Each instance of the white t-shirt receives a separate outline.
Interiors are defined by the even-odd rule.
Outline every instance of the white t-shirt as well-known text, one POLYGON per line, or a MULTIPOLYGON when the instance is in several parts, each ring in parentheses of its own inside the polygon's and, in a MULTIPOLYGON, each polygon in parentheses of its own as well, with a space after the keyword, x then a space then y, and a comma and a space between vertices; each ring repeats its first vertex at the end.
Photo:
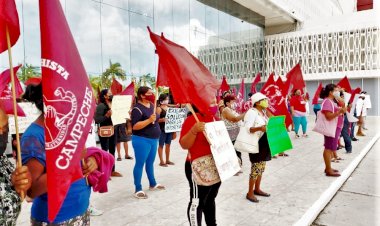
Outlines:
POLYGON ((91 128, 87 138, 86 141, 85 146, 86 148, 91 147, 96 147, 96 136, 95 131, 96 129, 95 122, 94 120, 91 124, 91 128))
POLYGON ((266 116, 262 116, 258 111, 256 108, 250 108, 246 113, 244 119, 244 127, 249 130, 252 127, 258 127, 262 126, 267 125, 268 119, 266 116))

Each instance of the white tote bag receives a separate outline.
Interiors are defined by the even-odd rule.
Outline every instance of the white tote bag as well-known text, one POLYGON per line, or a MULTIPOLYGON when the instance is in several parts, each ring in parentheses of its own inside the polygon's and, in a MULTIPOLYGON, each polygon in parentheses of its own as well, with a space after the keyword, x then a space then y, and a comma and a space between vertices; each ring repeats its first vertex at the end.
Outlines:
MULTIPOLYGON (((258 144, 259 140, 263 134, 260 130, 254 133, 250 133, 250 128, 253 127, 257 127, 259 126, 257 122, 257 120, 255 120, 254 124, 250 126, 245 126, 241 127, 238 135, 234 145, 235 149, 240 152, 255 153, 259 153, 259 146, 258 144)), ((249 111, 253 111, 251 108, 249 111)))

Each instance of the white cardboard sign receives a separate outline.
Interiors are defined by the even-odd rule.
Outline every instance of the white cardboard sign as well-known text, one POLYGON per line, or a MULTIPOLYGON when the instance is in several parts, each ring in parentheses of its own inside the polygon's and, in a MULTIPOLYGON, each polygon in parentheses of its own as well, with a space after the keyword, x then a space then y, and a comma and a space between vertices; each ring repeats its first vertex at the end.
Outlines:
POLYGON ((130 119, 130 111, 132 103, 132 96, 130 95, 115 95, 112 100, 112 104, 111 108, 112 112, 111 118, 113 125, 117 125, 119 124, 126 123, 126 119, 130 119))
POLYGON ((168 108, 166 113, 165 120, 166 118, 165 127, 165 132, 167 133, 181 131, 182 126, 187 116, 187 109, 185 108, 168 108))

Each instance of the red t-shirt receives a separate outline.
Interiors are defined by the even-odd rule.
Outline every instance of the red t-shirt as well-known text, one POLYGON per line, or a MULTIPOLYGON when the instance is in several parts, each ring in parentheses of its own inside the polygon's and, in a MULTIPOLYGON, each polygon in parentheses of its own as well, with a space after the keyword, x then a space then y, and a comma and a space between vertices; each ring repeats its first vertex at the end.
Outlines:
MULTIPOLYGON (((193 145, 189 150, 191 158, 190 160, 188 154, 187 161, 190 161, 198 158, 203 156, 211 154, 210 144, 208 142, 206 138, 202 132, 199 132, 197 135, 193 145)), ((187 117, 182 126, 181 132, 180 135, 180 139, 190 131, 193 126, 196 122, 196 121, 193 115, 192 115, 188 117, 187 117)), ((212 122, 214 121, 214 117, 205 115, 203 117, 201 114, 197 113, 197 115, 198 119, 202 122, 212 122)))
POLYGON ((306 102, 303 98, 302 96, 293 96, 290 100, 290 106, 294 108, 294 110, 296 110, 300 112, 306 112, 306 102))

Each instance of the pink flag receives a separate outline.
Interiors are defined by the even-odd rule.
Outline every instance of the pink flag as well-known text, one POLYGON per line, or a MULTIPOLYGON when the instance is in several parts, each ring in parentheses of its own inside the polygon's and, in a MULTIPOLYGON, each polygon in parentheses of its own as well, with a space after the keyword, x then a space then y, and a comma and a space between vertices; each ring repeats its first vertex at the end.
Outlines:
POLYGON ((244 77, 241 82, 240 88, 236 98, 236 111, 240 113, 244 112, 245 109, 244 108, 245 98, 244 100, 245 94, 245 90, 244 81, 244 77))
POLYGON ((313 105, 318 104, 318 100, 320 95, 320 93, 323 87, 322 83, 319 83, 319 86, 318 86, 313 98, 312 103, 313 105))
POLYGON ((86 72, 63 11, 59 0, 39 0, 40 16, 41 42, 41 58, 43 93, 45 109, 45 139, 48 200, 48 218, 50 222, 53 222, 61 207, 69 189, 72 183, 79 179, 83 178, 81 166, 81 155, 84 148, 87 136, 83 135, 89 133, 93 119, 95 107, 95 101, 92 89, 86 72))
MULTIPOLYGON (((11 82, 10 69, 7 69, 0 74, 0 93, 4 98, 3 91, 4 91, 8 89, 8 84, 11 82)), ((15 79, 15 83, 16 97, 20 97, 23 93, 24 92, 21 85, 19 80, 16 74, 17 74, 18 69, 23 65, 19 65, 13 68, 13 70, 15 79)))

